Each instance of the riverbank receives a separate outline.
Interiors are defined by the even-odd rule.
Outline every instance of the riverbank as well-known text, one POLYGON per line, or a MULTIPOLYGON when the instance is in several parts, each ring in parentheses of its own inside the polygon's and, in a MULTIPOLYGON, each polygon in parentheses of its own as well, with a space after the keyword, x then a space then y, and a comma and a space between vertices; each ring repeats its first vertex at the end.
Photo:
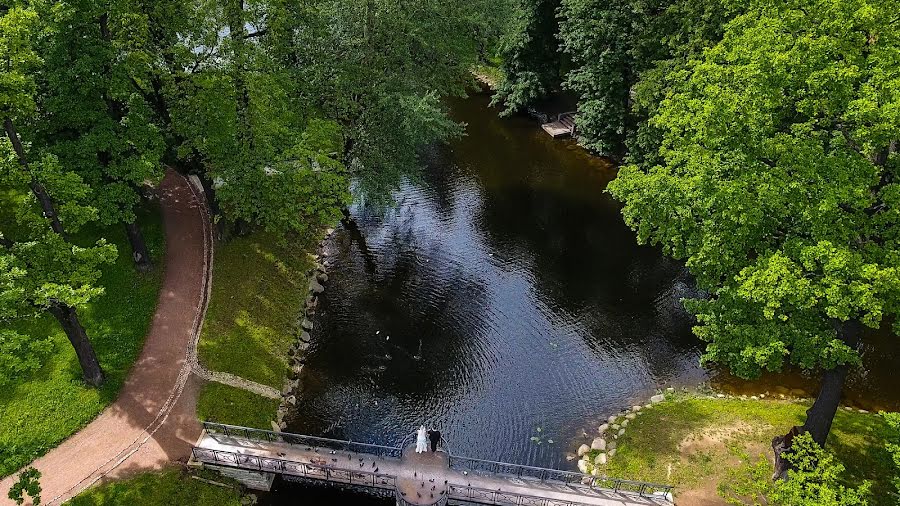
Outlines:
POLYGON ((302 355, 309 341, 307 313, 315 308, 314 294, 322 290, 321 283, 327 278, 315 252, 320 238, 319 232, 287 242, 259 230, 245 237, 237 237, 219 245, 214 264, 214 281, 209 307, 199 345, 200 365, 214 373, 226 373, 234 380, 228 385, 210 382, 203 386, 197 405, 197 416, 202 420, 269 429, 280 424, 285 410, 278 407, 291 400, 302 365, 302 355), (261 385, 267 395, 260 395, 259 388, 242 388, 240 384, 261 385))
MULTIPOLYGON (((683 504, 700 505, 727 504, 718 491, 737 477, 749 475, 752 466, 762 459, 772 461, 771 439, 803 421, 811 401, 750 398, 723 397, 693 393, 665 393, 665 400, 647 405, 611 420, 602 432, 607 435, 603 449, 595 448, 585 453, 581 467, 588 472, 675 485, 675 499, 683 504)), ((846 469, 841 481, 855 485, 864 480, 872 481, 871 506, 893 504, 891 477, 897 474, 885 445, 891 435, 890 428, 880 415, 844 408, 837 413, 826 447, 846 469)))
POLYGON ((49 336, 49 349, 42 367, 32 374, 3 384, 0 393, 0 477, 8 475, 51 450, 87 424, 116 399, 128 373, 141 351, 157 302, 157 296, 165 267, 163 255, 165 248, 159 205, 154 202, 138 211, 138 219, 155 266, 150 273, 139 273, 134 267, 127 238, 121 225, 84 230, 75 238, 76 242, 91 244, 102 236, 117 246, 118 254, 116 262, 103 267, 99 285, 105 288, 104 294, 95 298, 78 312, 107 377, 106 382, 98 389, 87 386, 80 378, 80 370, 74 350, 56 320, 48 314, 13 324, 12 329, 31 336, 49 336))

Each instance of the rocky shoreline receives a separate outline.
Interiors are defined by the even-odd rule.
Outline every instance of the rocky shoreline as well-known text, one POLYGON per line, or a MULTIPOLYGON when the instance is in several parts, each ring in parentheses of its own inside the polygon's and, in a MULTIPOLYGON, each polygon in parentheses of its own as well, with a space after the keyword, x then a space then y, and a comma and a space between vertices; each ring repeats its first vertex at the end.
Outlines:
POLYGON ((330 239, 335 232, 334 228, 328 228, 323 238, 319 243, 315 254, 309 254, 314 266, 306 272, 308 280, 307 289, 307 295, 302 314, 298 316, 295 334, 295 340, 288 351, 289 356, 288 363, 290 371, 281 391, 281 401, 276 413, 276 418, 272 423, 273 430, 282 431, 288 427, 285 418, 290 410, 297 402, 296 393, 300 386, 300 379, 307 357, 307 352, 310 346, 313 327, 312 319, 318 307, 319 301, 318 297, 323 292, 328 281, 329 252, 327 247, 330 239))

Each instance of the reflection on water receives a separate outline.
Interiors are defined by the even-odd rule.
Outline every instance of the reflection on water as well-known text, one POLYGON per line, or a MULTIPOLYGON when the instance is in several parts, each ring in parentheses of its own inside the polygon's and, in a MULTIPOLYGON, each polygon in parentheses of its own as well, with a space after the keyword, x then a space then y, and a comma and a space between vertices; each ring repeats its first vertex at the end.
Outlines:
MULTIPOLYGON (((297 405, 290 418, 290 431, 396 445, 418 424, 435 425, 444 432, 454 453, 481 458, 564 468, 573 467, 563 458, 582 429, 593 433, 603 417, 650 396, 657 387, 703 382, 712 375, 698 365, 703 344, 690 333, 691 320, 678 301, 694 294, 686 270, 651 247, 639 247, 622 221, 617 204, 603 191, 615 170, 569 143, 552 140, 528 120, 499 120, 483 96, 454 103, 456 118, 469 124, 467 137, 427 154, 428 169, 423 181, 406 186, 396 194, 397 206, 383 215, 353 209, 361 234, 339 229, 330 244, 330 277, 315 320, 314 336, 297 405)), ((853 387, 872 397, 881 378, 858 374, 853 387)), ((900 363, 896 356, 873 359, 900 363)), ((778 381, 802 382, 792 375, 778 381)))
POLYGON ((651 248, 639 247, 619 216, 617 205, 602 190, 615 172, 600 160, 592 159, 573 146, 550 139, 531 122, 497 119, 482 96, 455 104, 457 118, 468 123, 468 137, 428 153, 426 178, 397 192, 397 207, 383 215, 354 210, 362 234, 340 230, 331 242, 331 275, 315 321, 314 340, 304 372, 303 389, 291 421, 291 430, 395 445, 419 423, 439 425, 455 452, 475 457, 558 467, 571 467, 563 458, 574 435, 599 424, 599 419, 652 393, 658 385, 701 382, 707 374, 697 366, 701 345, 690 333, 690 321, 677 302, 690 292, 689 279, 679 264, 667 260, 651 248))

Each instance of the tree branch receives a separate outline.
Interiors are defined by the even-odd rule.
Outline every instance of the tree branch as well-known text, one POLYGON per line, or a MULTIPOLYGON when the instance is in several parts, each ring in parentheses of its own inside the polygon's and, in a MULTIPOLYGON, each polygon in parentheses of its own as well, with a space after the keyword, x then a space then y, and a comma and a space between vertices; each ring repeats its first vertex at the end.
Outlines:
POLYGON ((264 28, 253 32, 247 33, 243 38, 248 39, 262 36, 268 33, 268 28, 264 28))
POLYGON ((841 132, 843 136, 850 146, 852 148, 861 156, 866 157, 866 156, 861 146, 851 137, 849 132, 846 127, 843 123, 838 123, 837 126, 841 132))

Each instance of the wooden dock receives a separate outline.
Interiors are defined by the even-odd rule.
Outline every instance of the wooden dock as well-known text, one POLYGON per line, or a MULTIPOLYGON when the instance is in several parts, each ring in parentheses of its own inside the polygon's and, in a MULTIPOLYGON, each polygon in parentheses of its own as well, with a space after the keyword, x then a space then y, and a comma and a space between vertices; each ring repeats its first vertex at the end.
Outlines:
POLYGON ((669 486, 587 475, 563 471, 459 457, 440 449, 436 452, 414 453, 414 444, 403 448, 373 445, 209 423, 205 423, 203 432, 193 450, 193 461, 224 472, 235 471, 271 477, 282 475, 286 480, 353 488, 384 497, 394 497, 400 506, 421 506, 457 504, 568 506, 673 506, 669 486))
POLYGON ((576 112, 565 112, 557 115, 556 120, 551 122, 542 124, 542 129, 554 138, 566 136, 574 136, 576 128, 575 123, 576 112))

